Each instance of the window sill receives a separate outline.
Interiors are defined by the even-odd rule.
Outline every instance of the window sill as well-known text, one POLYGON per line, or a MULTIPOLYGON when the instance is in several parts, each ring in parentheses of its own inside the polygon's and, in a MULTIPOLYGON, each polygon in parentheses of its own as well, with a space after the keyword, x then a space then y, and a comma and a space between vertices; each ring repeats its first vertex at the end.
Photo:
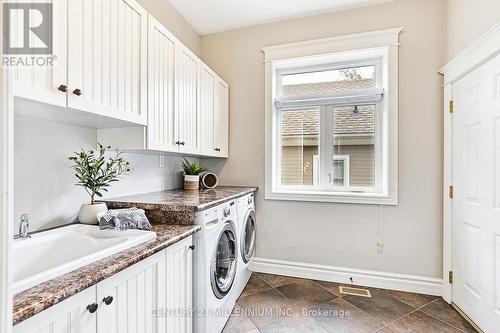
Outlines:
POLYGON ((274 191, 266 192, 265 199, 270 200, 293 201, 308 202, 341 203, 354 204, 381 205, 389 205, 394 206, 398 205, 398 199, 397 192, 394 191, 391 195, 383 195, 379 193, 345 193, 333 192, 315 191, 317 192, 303 191, 276 190, 274 191))

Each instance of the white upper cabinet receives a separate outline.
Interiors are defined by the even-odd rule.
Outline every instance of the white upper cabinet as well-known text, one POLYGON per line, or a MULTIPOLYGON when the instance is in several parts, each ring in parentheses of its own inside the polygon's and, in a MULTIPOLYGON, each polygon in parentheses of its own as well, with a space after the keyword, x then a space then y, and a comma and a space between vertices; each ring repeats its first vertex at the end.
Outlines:
POLYGON ((218 79, 215 84, 214 101, 214 149, 218 157, 228 157, 229 123, 229 98, 228 85, 220 79, 218 79))
MULTIPOLYGON (((16 96, 32 99, 45 103, 66 107, 67 74, 66 76, 67 58, 67 0, 53 0, 45 2, 52 4, 53 18, 52 52, 55 57, 52 61, 52 66, 36 67, 38 66, 20 66, 12 68, 13 78, 13 89, 16 96)), ((14 38, 22 34, 23 25, 15 22, 11 22, 10 32, 14 38), (19 27, 16 31, 11 27, 19 27)), ((11 20, 21 19, 21 16, 12 15, 11 20)), ((30 38, 34 39, 34 34, 30 34, 30 38)))
POLYGON ((148 113, 147 148, 152 150, 169 151, 177 151, 178 149, 175 127, 176 118, 174 114, 174 85, 175 63, 175 45, 177 41, 175 37, 153 17, 149 14, 148 47, 148 113))
POLYGON ((201 155, 214 156, 216 155, 214 144, 214 100, 215 76, 209 68, 205 66, 201 66, 200 71, 200 103, 201 137, 201 155))
POLYGON ((198 83, 199 77, 199 68, 200 60, 186 47, 179 43, 176 47, 175 104, 177 119, 176 135, 180 153, 200 154, 200 140, 199 93, 198 83))
POLYGON ((207 66, 202 64, 200 70, 200 108, 201 130, 201 154, 205 156, 224 157, 228 157, 228 85, 221 79, 207 66))
POLYGON ((13 69, 15 95, 28 99, 62 107, 49 109, 46 113, 35 112, 35 116, 98 128, 98 141, 122 150, 146 150, 213 157, 228 157, 228 85, 170 32, 134 0, 108 0, 104 1, 76 0, 51 0, 53 7, 53 52, 56 57, 51 68, 19 67, 13 69))
POLYGON ((68 6, 68 107, 143 125, 147 125, 147 12, 133 0, 112 0, 104 1, 70 0, 68 6))

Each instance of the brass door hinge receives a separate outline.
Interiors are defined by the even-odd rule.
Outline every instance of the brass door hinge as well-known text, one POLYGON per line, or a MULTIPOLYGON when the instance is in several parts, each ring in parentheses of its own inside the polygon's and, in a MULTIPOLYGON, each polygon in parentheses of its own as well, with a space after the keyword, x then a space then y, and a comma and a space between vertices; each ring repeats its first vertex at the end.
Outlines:
POLYGON ((453 199, 454 195, 454 188, 453 186, 449 186, 449 198, 452 199, 453 199))
POLYGON ((449 271, 448 280, 451 285, 453 282, 453 272, 451 271, 449 271))
POLYGON ((449 113, 451 113, 451 115, 454 111, 454 102, 455 101, 451 100, 449 102, 449 113))

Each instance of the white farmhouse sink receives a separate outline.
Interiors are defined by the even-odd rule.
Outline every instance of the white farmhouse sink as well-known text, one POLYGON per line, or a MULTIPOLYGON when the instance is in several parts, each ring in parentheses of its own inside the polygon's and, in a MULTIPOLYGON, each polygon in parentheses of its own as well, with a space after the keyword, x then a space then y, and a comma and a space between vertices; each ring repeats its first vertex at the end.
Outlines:
POLYGON ((16 293, 74 270, 114 254, 155 238, 157 233, 151 231, 133 230, 122 231, 108 230, 100 230, 98 226, 76 224, 30 235, 31 238, 23 240, 15 240, 13 250, 14 278, 13 293, 16 293))

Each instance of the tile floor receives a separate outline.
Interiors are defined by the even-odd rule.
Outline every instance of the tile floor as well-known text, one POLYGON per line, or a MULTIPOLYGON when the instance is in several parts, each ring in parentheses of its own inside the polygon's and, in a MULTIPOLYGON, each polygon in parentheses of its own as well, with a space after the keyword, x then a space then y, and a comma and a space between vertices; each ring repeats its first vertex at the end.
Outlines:
POLYGON ((254 273, 239 299, 231 317, 222 333, 266 333, 271 332, 302 333, 365 333, 378 332, 383 333, 396 332, 427 333, 475 333, 474 328, 449 305, 439 298, 432 296, 370 288, 371 298, 340 294, 339 289, 340 284, 264 274, 254 273))

